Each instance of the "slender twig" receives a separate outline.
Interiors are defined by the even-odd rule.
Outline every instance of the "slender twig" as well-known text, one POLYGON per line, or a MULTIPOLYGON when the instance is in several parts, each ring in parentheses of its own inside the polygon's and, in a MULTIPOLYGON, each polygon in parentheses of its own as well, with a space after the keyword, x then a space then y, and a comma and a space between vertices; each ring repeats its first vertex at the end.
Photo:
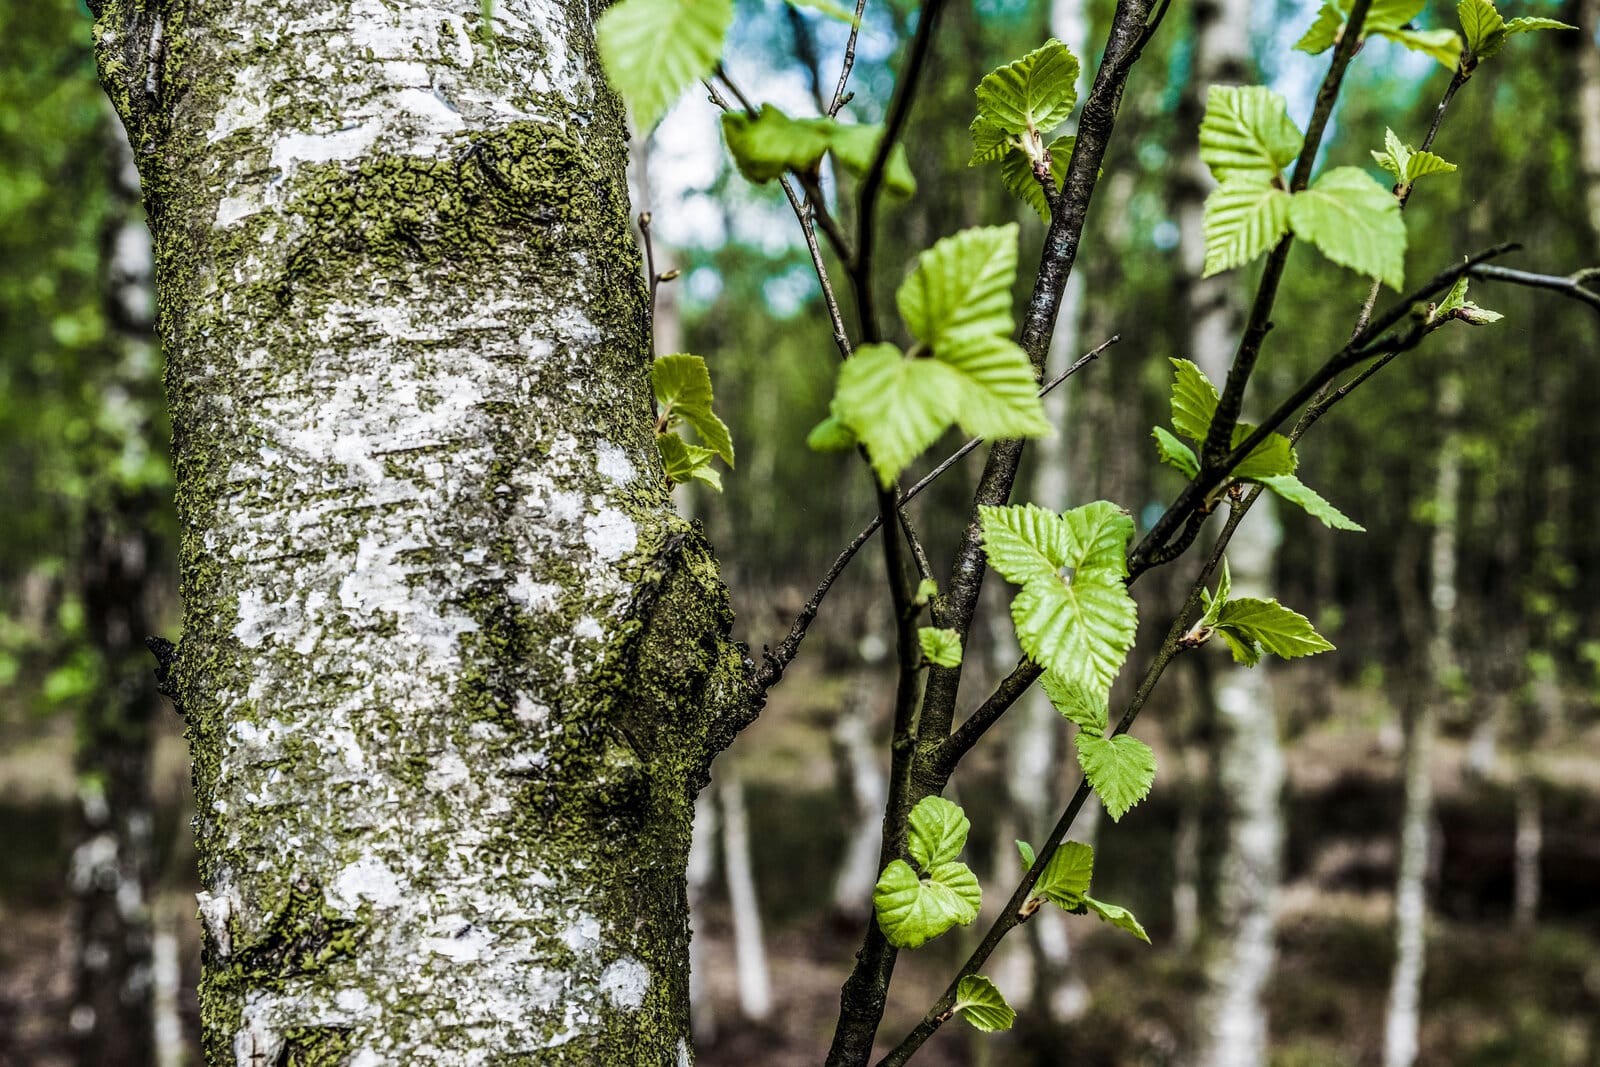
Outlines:
POLYGON ((1591 269, 1564 276, 1540 274, 1496 266, 1476 265, 1468 272, 1474 277, 1557 292, 1600 311, 1600 292, 1584 283, 1590 280, 1600 281, 1600 274, 1591 269))
MULTIPOLYGON (((1472 75, 1459 63, 1435 111, 1430 127, 1418 151, 1423 152, 1430 151, 1441 127, 1444 116, 1456 94, 1472 75)), ((1382 282, 1375 279, 1359 314, 1352 335, 1360 334, 1366 327, 1380 294, 1382 282)), ((1404 175, 1400 175, 1393 191, 1403 212, 1414 186, 1405 180, 1404 175)))
POLYGON ((851 266, 864 341, 876 342, 882 339, 877 318, 872 282, 877 216, 876 208, 892 153, 904 131, 931 48, 933 32, 946 0, 924 0, 903 70, 897 80, 884 125, 884 131, 870 165, 862 179, 858 192, 856 256, 851 266))
POLYGON ((827 112, 830 117, 837 117, 846 102, 846 89, 856 58, 856 50, 860 29, 867 0, 857 0, 854 19, 846 45, 841 71, 835 91, 827 112))
MULTIPOLYGON (((1199 456, 1202 468, 1214 468, 1227 452, 1243 406, 1244 394, 1272 325, 1271 315, 1294 239, 1292 232, 1281 238, 1268 256, 1242 336, 1199 456)), ((1349 65, 1361 43, 1360 31, 1372 0, 1355 0, 1317 95, 1313 113, 1288 187, 1291 194, 1305 189, 1349 65)), ((1175 530, 1165 531, 1163 541, 1175 530)))
POLYGON ((842 358, 848 359, 853 351, 843 319, 816 236, 810 205, 802 202, 787 178, 782 177, 780 184, 800 224, 816 276, 817 276, 832 327, 835 343, 842 358))

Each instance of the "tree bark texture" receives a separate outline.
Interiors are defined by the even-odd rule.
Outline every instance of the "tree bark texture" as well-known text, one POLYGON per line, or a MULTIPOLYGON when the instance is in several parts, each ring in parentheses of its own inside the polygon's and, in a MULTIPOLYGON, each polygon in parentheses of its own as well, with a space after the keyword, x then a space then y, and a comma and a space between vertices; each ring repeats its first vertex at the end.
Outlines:
POLYGON ((699 534, 672 513, 653 438, 646 292, 629 226, 623 114, 603 83, 593 41, 593 5, 579 0, 497 0, 489 27, 479 0, 249 0, 223 5, 171 0, 99 0, 96 33, 102 79, 132 135, 155 239, 182 538, 183 633, 174 675, 193 750, 205 938, 202 1016, 208 1064, 669 1064, 689 1061, 685 869, 694 796, 704 781, 717 707, 735 697, 741 664, 715 563, 699 534))

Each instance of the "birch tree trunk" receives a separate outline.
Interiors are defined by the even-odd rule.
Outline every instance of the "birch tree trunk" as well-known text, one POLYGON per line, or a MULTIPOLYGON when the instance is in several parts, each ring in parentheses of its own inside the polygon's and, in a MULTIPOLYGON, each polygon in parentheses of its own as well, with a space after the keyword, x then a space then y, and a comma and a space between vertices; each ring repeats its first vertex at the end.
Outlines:
POLYGON ((151 244, 139 208, 139 179, 127 140, 107 115, 107 143, 112 181, 110 223, 102 236, 101 283, 108 327, 110 365, 95 377, 101 408, 96 425, 101 432, 84 478, 90 489, 78 579, 90 636, 102 676, 80 719, 78 738, 80 828, 70 872, 75 937, 74 1000, 70 1021, 78 1063, 84 1067, 144 1067, 153 1058, 152 959, 153 808, 150 792, 150 763, 157 698, 152 662, 142 640, 154 631, 155 588, 162 575, 156 534, 160 487, 150 484, 157 358, 154 346, 151 244))
POLYGON ((1596 240, 1600 243, 1600 45, 1596 42, 1600 34, 1600 0, 1578 0, 1578 23, 1584 37, 1577 48, 1579 83, 1577 110, 1580 140, 1580 163, 1584 178, 1590 228, 1596 240))
POLYGON ((136 146, 157 252, 160 316, 174 429, 184 618, 174 680, 193 749, 205 943, 201 1001, 208 1064, 667 1064, 689 1061, 685 864, 695 794, 703 783, 719 702, 733 698, 742 669, 714 560, 696 533, 672 514, 655 447, 648 377, 648 306, 628 217, 622 113, 599 74, 587 1, 497 0, 491 35, 480 0, 257 0, 229 5, 97 0, 100 75, 136 146))
MULTIPOLYGON (((1202 997, 1194 1062, 1205 1067, 1258 1067, 1267 1061, 1267 1028, 1262 996, 1274 964, 1276 915, 1283 832, 1280 806, 1284 764, 1270 688, 1264 670, 1229 666, 1214 672, 1218 771, 1225 828, 1218 878, 1216 923, 1206 964, 1207 989, 1202 997)), ((1225 380, 1243 317, 1233 275, 1204 279, 1203 201, 1212 183, 1195 148, 1183 161, 1178 215, 1188 292, 1189 355, 1216 383, 1225 380)), ((1185 114, 1197 126, 1204 108, 1204 91, 1212 84, 1238 84, 1253 73, 1250 45, 1251 0, 1218 0, 1197 6, 1194 64, 1185 114)), ((1229 556, 1237 596, 1267 596, 1280 532, 1271 499, 1261 499, 1233 539, 1229 556)))
POLYGON ((1419 1045, 1421 988, 1426 956, 1427 899, 1426 884, 1430 853, 1430 824, 1433 814, 1431 757, 1439 705, 1448 699, 1457 665, 1454 654, 1454 627, 1457 600, 1458 510, 1461 482, 1462 446, 1458 423, 1462 404, 1462 381, 1453 372, 1440 383, 1438 418, 1445 430, 1439 453, 1433 498, 1434 527, 1429 565, 1431 622, 1428 649, 1428 679, 1407 715, 1404 763, 1405 798, 1400 835, 1395 901, 1396 960, 1392 974, 1385 1028, 1384 1067, 1409 1067, 1416 1062, 1419 1045))

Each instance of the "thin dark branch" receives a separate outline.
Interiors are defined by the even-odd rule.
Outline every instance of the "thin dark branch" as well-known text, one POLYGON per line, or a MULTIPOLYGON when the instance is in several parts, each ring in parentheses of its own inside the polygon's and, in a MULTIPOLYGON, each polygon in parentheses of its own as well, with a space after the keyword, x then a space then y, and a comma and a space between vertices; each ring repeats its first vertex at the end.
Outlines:
POLYGON ((1476 265, 1468 272, 1474 277, 1556 292, 1585 304, 1600 312, 1600 292, 1584 283, 1591 279, 1600 280, 1600 276, 1594 270, 1582 271, 1566 276, 1540 274, 1496 266, 1476 265))
POLYGON ((839 306, 816 237, 810 205, 803 203, 786 177, 780 179, 780 184, 800 224, 815 272, 818 279, 833 330, 834 340, 842 359, 848 359, 853 351, 839 306))
POLYGON ((828 117, 837 117, 846 102, 846 90, 855 62, 858 37, 867 0, 857 0, 854 20, 846 45, 841 71, 833 97, 827 111, 828 117))
POLYGON ((1484 261, 1512 251, 1516 245, 1503 245, 1483 251, 1441 272, 1390 307, 1342 349, 1334 354, 1288 398, 1279 404, 1251 435, 1224 455, 1216 467, 1204 466, 1129 555, 1130 582, 1157 564, 1157 556, 1182 524, 1224 483, 1235 466, 1328 383, 1356 365, 1398 350, 1403 352, 1418 343, 1423 335, 1384 338, 1390 329, 1413 314, 1418 305, 1448 289, 1484 261))
MULTIPOLYGON (((1245 390, 1258 360, 1267 335, 1272 327, 1271 314, 1294 240, 1292 233, 1285 235, 1272 250, 1265 265, 1248 318, 1199 457, 1203 468, 1214 468, 1226 454, 1242 410, 1245 390)), ((1360 31, 1372 0, 1355 0, 1317 95, 1313 113, 1289 185, 1291 193, 1305 189, 1346 72, 1361 42, 1360 31)), ((1174 531, 1166 531, 1163 540, 1174 531)))
POLYGON ((882 341, 872 283, 877 207, 890 158, 904 131, 931 48, 935 27, 946 0, 926 0, 922 7, 904 67, 897 80, 880 140, 871 163, 861 182, 858 195, 856 256, 851 266, 864 342, 882 341))
POLYGON ((813 102, 819 113, 824 113, 827 106, 823 94, 821 64, 815 37, 806 19, 794 5, 785 5, 785 13, 794 43, 796 55, 807 74, 813 102))

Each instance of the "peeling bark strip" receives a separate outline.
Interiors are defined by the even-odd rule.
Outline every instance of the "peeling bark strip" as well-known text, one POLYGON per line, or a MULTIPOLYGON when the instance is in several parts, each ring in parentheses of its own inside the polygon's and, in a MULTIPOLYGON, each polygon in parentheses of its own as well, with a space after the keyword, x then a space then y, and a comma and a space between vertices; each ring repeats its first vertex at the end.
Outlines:
POLYGON ((96 27, 102 78, 137 146, 158 253, 161 331, 167 347, 181 523, 184 632, 173 676, 194 752, 206 941, 202 1002, 208 1064, 669 1064, 688 1060, 684 864, 713 705, 733 697, 739 661, 715 564, 702 540, 672 514, 652 439, 644 287, 628 224, 622 115, 598 73, 589 2, 498 0, 490 47, 478 0, 254 0, 204 5, 178 0, 103 0, 96 27))

